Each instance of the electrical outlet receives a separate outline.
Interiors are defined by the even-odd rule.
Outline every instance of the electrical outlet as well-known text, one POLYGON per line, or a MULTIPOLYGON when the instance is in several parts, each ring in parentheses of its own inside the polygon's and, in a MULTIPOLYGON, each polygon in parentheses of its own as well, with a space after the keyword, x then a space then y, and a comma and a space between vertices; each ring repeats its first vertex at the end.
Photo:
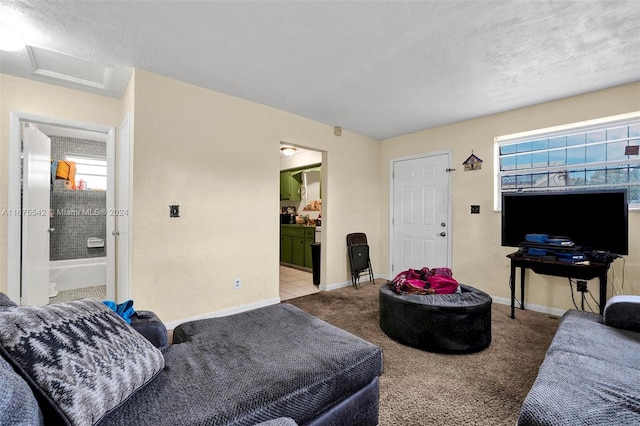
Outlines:
POLYGON ((239 278, 235 278, 234 283, 234 287, 235 289, 239 289, 241 286, 241 279, 239 278))
POLYGON ((577 291, 578 291, 583 293, 588 291, 587 281, 578 280, 576 285, 577 291))

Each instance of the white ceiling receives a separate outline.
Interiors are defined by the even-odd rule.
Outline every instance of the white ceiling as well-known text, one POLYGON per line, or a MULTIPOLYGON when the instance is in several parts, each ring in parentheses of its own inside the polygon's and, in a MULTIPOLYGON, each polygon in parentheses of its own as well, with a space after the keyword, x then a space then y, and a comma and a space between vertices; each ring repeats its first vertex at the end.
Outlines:
POLYGON ((640 2, 634 1, 202 1, 84 1, 0 0, 0 25, 25 25, 28 44, 41 50, 0 53, 0 72, 118 97, 122 94, 133 67, 270 106, 380 140, 442 125, 640 80, 640 2), (34 72, 37 53, 50 62, 40 68, 54 68, 54 73, 34 72), (65 71, 73 77, 63 80, 65 71))

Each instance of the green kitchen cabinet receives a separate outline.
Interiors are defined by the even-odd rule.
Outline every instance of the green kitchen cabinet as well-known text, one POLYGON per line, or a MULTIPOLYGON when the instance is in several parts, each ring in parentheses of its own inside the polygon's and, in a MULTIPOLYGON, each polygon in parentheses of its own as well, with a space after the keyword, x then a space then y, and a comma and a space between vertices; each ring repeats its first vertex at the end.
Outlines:
POLYGON ((281 235, 280 246, 280 261, 286 263, 292 263, 292 251, 293 245, 292 237, 287 235, 281 235))
POLYGON ((280 262, 307 268, 312 268, 311 249, 311 245, 315 239, 315 227, 311 226, 297 225, 281 225, 281 233, 280 262))
POLYGON ((301 174, 298 172, 284 171, 280 171, 280 200, 300 201, 301 199, 300 191, 301 185, 301 174))
POLYGON ((305 239, 300 237, 293 237, 292 240, 293 240, 292 261, 293 264, 299 266, 305 266, 305 260, 304 256, 305 252, 304 243, 305 245, 305 239))
MULTIPOLYGON (((321 172, 322 168, 320 163, 293 169, 281 170, 280 173, 280 200, 302 201, 302 197, 300 192, 303 180, 303 174, 306 172, 318 172, 321 180, 321 172)), ((322 185, 320 181, 320 198, 322 198, 322 185)))
POLYGON ((290 196, 290 185, 289 178, 290 180, 290 175, 288 171, 281 171, 280 174, 280 200, 288 200, 290 196))

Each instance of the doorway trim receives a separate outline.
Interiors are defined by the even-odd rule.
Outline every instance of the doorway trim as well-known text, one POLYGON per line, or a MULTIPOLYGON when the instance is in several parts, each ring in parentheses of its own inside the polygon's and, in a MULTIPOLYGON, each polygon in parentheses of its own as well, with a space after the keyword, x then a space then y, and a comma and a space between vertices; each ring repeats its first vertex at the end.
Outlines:
MULTIPOLYGON (((416 154, 407 156, 391 158, 389 161, 389 248, 388 269, 391 273, 393 270, 392 266, 394 257, 393 247, 394 245, 394 222, 393 224, 394 196, 393 173, 395 163, 408 160, 412 160, 436 156, 447 155, 447 167, 448 177, 447 210, 448 222, 450 225, 447 235, 447 246, 449 263, 448 268, 453 264, 452 252, 453 218, 452 203, 452 193, 453 189, 452 174, 452 162, 453 150, 450 148, 442 150, 425 153, 416 154)), ((389 277, 390 280, 395 277, 389 277)))
MULTIPOLYGON (((107 172, 108 186, 106 199, 107 227, 107 298, 111 300, 115 299, 115 240, 113 233, 115 224, 114 216, 107 214, 114 209, 115 188, 113 186, 115 179, 115 127, 77 121, 68 120, 16 111, 11 111, 9 119, 8 180, 8 212, 21 212, 21 186, 22 182, 21 169, 21 123, 25 122, 70 128, 80 130, 87 130, 106 134, 107 140, 107 172)), ((8 214, 7 229, 7 294, 12 300, 21 302, 21 218, 19 214, 8 214)))

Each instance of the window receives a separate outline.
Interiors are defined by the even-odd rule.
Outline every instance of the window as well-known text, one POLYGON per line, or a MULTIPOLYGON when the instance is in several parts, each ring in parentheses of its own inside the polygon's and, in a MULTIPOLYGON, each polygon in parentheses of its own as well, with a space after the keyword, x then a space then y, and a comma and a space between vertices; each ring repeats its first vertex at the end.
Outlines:
POLYGON ((79 183, 82 179, 86 184, 86 189, 91 190, 107 190, 107 162, 104 157, 100 157, 72 154, 67 154, 65 159, 68 161, 73 161, 76 165, 76 175, 75 173, 76 184, 79 188, 79 183))
POLYGON ((495 208, 500 211, 501 195, 505 192, 545 191, 559 191, 567 189, 579 189, 628 188, 628 196, 630 208, 640 208, 640 156, 637 149, 640 144, 640 112, 512 135, 502 136, 495 139, 495 208))

